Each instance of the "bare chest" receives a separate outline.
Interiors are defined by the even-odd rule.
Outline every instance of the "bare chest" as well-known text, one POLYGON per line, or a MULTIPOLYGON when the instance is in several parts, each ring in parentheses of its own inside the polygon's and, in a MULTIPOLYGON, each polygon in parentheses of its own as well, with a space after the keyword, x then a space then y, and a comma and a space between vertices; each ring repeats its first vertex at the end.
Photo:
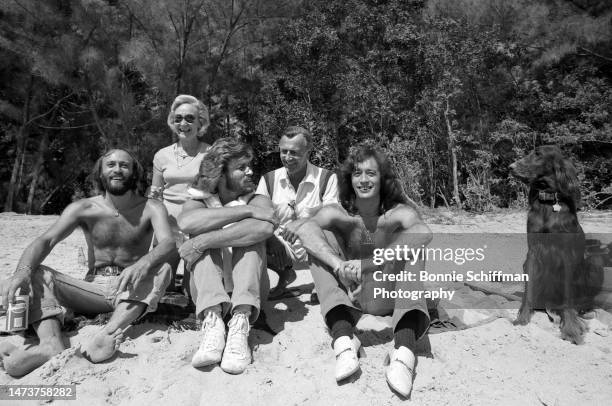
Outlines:
POLYGON ((108 248, 135 247, 150 244, 152 236, 152 227, 148 222, 138 221, 131 221, 121 216, 117 217, 111 217, 99 220, 88 225, 93 245, 101 249, 108 248))
POLYGON ((366 219, 356 216, 347 237, 347 244, 348 254, 352 259, 371 257, 373 249, 387 246, 389 238, 389 234, 387 229, 387 225, 384 220, 380 218, 374 219, 366 219))

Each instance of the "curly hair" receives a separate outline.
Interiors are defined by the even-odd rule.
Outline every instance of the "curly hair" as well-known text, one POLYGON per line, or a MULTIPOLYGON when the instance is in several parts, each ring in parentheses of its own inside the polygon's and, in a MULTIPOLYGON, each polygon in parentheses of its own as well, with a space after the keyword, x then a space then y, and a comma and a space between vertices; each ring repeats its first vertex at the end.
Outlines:
POLYGON ((169 114, 168 113, 167 123, 174 134, 176 131, 176 125, 174 122, 176 109, 183 104, 189 104, 195 107, 197 110, 198 119, 200 123, 199 131, 197 136, 199 140, 203 140, 206 131, 210 123, 209 110, 200 100, 193 96, 189 95, 178 95, 174 100, 171 106, 169 114))
POLYGON ((110 149, 104 152, 96 161, 90 175, 90 181, 97 194, 104 194, 106 190, 104 183, 102 180, 102 165, 105 158, 117 151, 122 151, 128 154, 132 161, 132 175, 129 181, 130 190, 136 191, 139 195, 143 195, 146 188, 145 171, 141 164, 134 154, 130 151, 125 149, 116 148, 114 149, 110 149))
POLYGON ((193 184, 194 188, 211 193, 216 193, 219 179, 226 170, 229 162, 234 159, 239 159, 245 157, 252 159, 253 155, 253 151, 250 145, 246 144, 239 140, 234 138, 226 137, 217 139, 209 149, 204 153, 198 174, 193 184))
POLYGON ((403 192, 394 170, 390 161, 383 152, 369 145, 364 145, 353 148, 338 171, 339 195, 341 205, 351 214, 357 214, 358 211, 355 205, 356 195, 355 191, 352 185, 352 175, 358 164, 372 158, 377 162, 381 178, 380 201, 379 214, 383 214, 399 203, 409 205, 416 210, 416 206, 403 192))

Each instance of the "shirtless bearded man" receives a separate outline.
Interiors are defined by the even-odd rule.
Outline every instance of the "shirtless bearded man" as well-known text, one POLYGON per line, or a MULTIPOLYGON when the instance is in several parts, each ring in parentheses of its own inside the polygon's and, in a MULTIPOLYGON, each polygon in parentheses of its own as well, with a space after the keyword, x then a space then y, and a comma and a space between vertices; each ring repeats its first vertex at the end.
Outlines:
POLYGON ((29 321, 33 326, 40 340, 38 345, 20 347, 5 342, 0 345, 0 352, 5 370, 10 376, 22 376, 29 373, 66 348, 60 328, 63 317, 62 306, 83 314, 94 314, 114 312, 109 321, 91 341, 84 346, 83 355, 92 362, 100 362, 109 359, 115 352, 124 330, 128 325, 147 312, 154 311, 170 280, 172 270, 166 262, 176 255, 176 247, 171 233, 166 210, 161 202, 146 199, 136 190, 143 172, 140 164, 127 151, 116 149, 106 153, 97 161, 92 178, 101 195, 74 202, 65 209, 56 223, 26 248, 13 275, 2 283, 3 307, 13 300, 17 289, 30 292, 30 306, 29 321), (55 245, 72 233, 77 227, 81 227, 88 243, 89 271, 84 280, 75 279, 41 264, 55 245), (153 250, 149 251, 154 234, 159 243, 153 250))

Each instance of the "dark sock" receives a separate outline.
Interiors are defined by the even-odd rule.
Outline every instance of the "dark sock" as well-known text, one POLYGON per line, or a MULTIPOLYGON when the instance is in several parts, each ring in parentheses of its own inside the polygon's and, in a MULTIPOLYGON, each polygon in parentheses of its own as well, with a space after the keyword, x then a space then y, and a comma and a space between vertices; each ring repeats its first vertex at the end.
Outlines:
POLYGON ((343 306, 336 306, 327 313, 326 318, 326 323, 331 332, 332 340, 332 347, 334 344, 336 339, 342 336, 347 336, 352 339, 354 327, 353 324, 353 319, 349 311, 343 306))
POLYGON ((395 329, 394 336, 394 348, 397 349, 401 346, 404 346, 414 352, 416 345, 416 332, 419 326, 418 319, 417 315, 413 313, 408 313, 400 320, 395 329))

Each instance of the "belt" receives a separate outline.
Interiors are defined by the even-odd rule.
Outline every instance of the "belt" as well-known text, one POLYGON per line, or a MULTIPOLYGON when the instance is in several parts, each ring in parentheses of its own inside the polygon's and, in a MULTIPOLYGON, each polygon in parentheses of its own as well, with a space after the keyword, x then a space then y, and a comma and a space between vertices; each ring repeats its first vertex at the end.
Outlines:
POLYGON ((94 271, 94 275, 111 276, 116 276, 120 274, 124 268, 120 266, 117 266, 107 265, 105 266, 100 266, 95 268, 94 271))

